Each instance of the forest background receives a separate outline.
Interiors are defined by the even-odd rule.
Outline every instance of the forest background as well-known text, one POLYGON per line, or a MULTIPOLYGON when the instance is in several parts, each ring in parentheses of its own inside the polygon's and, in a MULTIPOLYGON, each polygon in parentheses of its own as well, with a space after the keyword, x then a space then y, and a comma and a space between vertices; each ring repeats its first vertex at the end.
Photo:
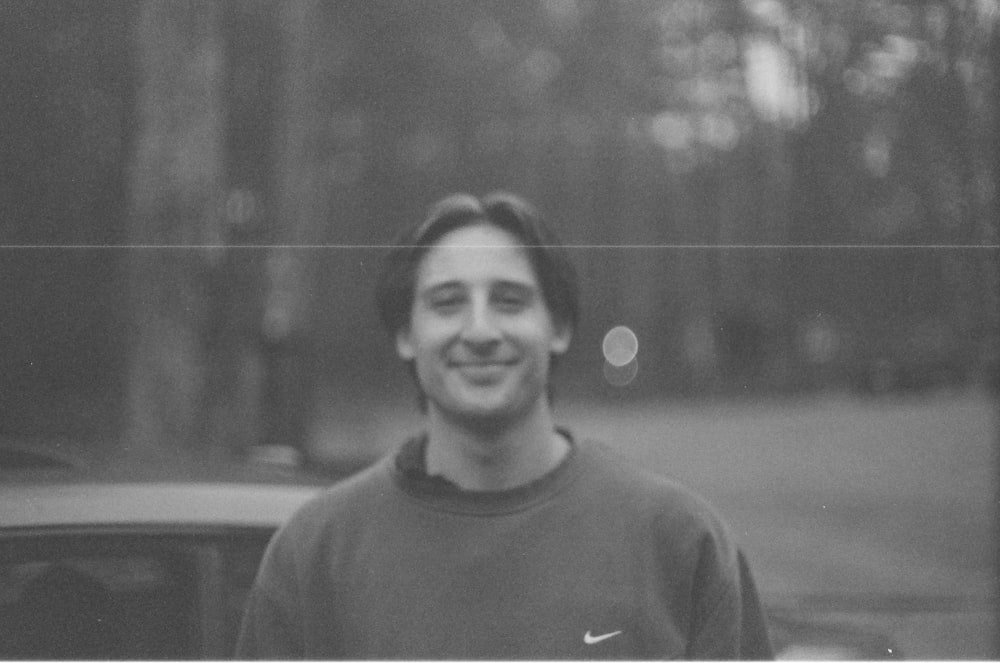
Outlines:
POLYGON ((308 448, 321 410, 355 417, 371 402, 412 407, 412 384, 377 325, 370 290, 385 246, 432 201, 451 191, 514 190, 536 202, 571 247, 583 279, 585 310, 573 351, 561 367, 557 390, 568 402, 783 398, 827 391, 872 395, 996 384, 998 356, 998 164, 1000 141, 1000 4, 993 0, 910 2, 900 0, 592 1, 347 0, 148 2, 44 0, 0 3, 4 88, 0 237, 2 292, 0 426, 6 433, 100 438, 239 453, 264 442, 308 448), (638 354, 624 367, 610 366, 600 352, 605 332, 626 324, 638 337, 638 354))

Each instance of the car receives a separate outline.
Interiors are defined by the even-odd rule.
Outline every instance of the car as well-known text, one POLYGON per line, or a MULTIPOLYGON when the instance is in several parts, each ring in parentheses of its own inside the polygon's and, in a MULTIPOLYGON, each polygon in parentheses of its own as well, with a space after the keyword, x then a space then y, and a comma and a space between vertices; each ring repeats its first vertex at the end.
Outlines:
MULTIPOLYGON (((171 478, 162 468, 138 479, 111 478, 83 471, 73 459, 22 447, 0 446, 0 609, 0 659, 224 659, 232 656, 244 603, 266 545, 275 531, 296 509, 328 485, 367 466, 374 458, 349 458, 312 472, 288 465, 290 454, 274 449, 256 455, 272 461, 219 471, 215 477, 171 478)), ((898 657, 898 650, 884 635, 771 606, 769 612, 771 634, 779 658, 837 658, 874 659, 898 657)))
POLYGON ((245 468, 240 472, 221 473, 219 478, 174 479, 146 475, 140 480, 94 478, 72 461, 18 447, 0 448, 0 659, 219 659, 231 657, 245 597, 269 538, 291 513, 325 486, 365 465, 355 459, 320 474, 282 467, 245 468))
POLYGON ((0 556, 4 580, 0 606, 8 630, 0 644, 3 658, 85 658, 172 659, 228 657, 231 650, 243 599, 264 548, 274 529, 317 490, 311 487, 208 483, 146 483, 111 485, 85 483, 66 486, 0 487, 0 512, 4 525, 0 532, 0 556))

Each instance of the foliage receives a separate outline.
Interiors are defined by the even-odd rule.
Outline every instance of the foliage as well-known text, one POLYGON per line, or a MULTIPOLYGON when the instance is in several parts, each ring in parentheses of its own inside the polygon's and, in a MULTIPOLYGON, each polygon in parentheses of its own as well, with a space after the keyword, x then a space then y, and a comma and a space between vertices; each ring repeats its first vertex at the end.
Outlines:
MULTIPOLYGON (((5 368, 9 412, 43 394, 54 381, 78 395, 96 374, 105 398, 123 389, 121 347, 182 347, 193 355, 170 365, 226 364, 220 375, 244 375, 232 393, 278 391, 263 374, 317 371, 331 382, 355 374, 375 392, 397 373, 388 342, 377 350, 369 288, 383 246, 430 202, 453 190, 515 189, 539 204, 574 249, 588 302, 566 370, 586 390, 621 395, 603 382, 599 346, 605 330, 624 323, 639 337, 637 390, 687 392, 837 386, 886 362, 877 349, 899 347, 900 328, 947 329, 968 367, 997 361, 1000 304, 997 291, 1000 4, 997 0, 406 0, 275 1, 183 3, 43 0, 0 5, 7 94, 0 107, 6 133, 3 243, 16 246, 210 244, 219 250, 150 254, 52 252, 43 260, 7 253, 2 265, 10 311, 35 292, 32 308, 4 327, 5 368), (241 367, 216 351, 238 337, 241 367)), ((165 379, 181 390, 202 382, 187 375, 165 379)), ((963 367, 960 382, 984 377, 963 367)))
MULTIPOLYGON (((997 2, 812 1, 801 0, 585 2, 524 0, 517 2, 344 3, 323 7, 325 64, 316 77, 331 111, 321 144, 328 154, 330 185, 363 202, 360 209, 368 223, 336 222, 326 225, 329 244, 385 243, 429 201, 452 189, 516 188, 542 204, 571 244, 664 249, 641 253, 632 248, 578 251, 592 302, 580 338, 590 347, 612 325, 624 321, 642 330, 648 362, 685 362, 680 346, 686 323, 749 316, 769 339, 753 362, 766 383, 784 382, 801 358, 794 355, 796 321, 817 312, 831 315, 863 345, 883 331, 881 324, 914 316, 955 318, 963 333, 982 341, 997 329, 995 275, 988 247, 996 245, 996 111, 988 96, 996 87, 997 2), (856 245, 918 245, 924 250, 874 253, 842 248, 824 251, 691 251, 688 246, 846 247, 856 245)), ((361 327, 370 324, 365 301, 343 297, 329 304, 361 327)), ((645 375, 678 388, 676 369, 645 375)), ((852 361, 846 338, 839 361, 852 361)))

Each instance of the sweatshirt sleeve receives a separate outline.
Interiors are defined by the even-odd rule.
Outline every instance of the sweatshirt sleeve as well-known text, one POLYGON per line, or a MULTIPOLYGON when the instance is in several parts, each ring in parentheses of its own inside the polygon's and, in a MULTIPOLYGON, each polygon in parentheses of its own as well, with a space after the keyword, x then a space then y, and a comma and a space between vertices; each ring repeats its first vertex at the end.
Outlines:
POLYGON ((300 558, 304 543, 298 521, 303 519, 304 509, 300 511, 277 532, 267 546, 246 602, 235 649, 235 658, 245 660, 262 659, 275 660, 302 659, 305 655, 302 638, 303 624, 299 596, 301 581, 299 576, 300 558))
POLYGON ((741 618, 740 658, 746 660, 773 660, 774 656, 773 649, 768 632, 765 615, 749 565, 743 552, 739 551, 738 556, 741 590, 742 607, 741 618))
POLYGON ((261 586, 255 585, 250 593, 244 613, 236 646, 235 658, 239 660, 279 660, 300 659, 304 657, 299 640, 295 636, 295 620, 283 606, 266 592, 261 586))
POLYGON ((695 598, 695 604, 692 634, 686 658, 704 660, 773 660, 773 653, 768 634, 764 614, 749 566, 742 551, 736 549, 734 565, 726 564, 718 556, 719 550, 705 551, 703 553, 696 583, 698 594, 695 598))

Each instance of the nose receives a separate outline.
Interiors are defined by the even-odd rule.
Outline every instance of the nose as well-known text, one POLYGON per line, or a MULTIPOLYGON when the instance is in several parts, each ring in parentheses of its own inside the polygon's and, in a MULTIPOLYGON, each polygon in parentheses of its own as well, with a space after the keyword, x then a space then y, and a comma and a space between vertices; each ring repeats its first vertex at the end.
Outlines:
POLYGON ((465 343, 478 349, 488 348, 500 341, 500 333, 497 327, 495 318, 490 310, 487 301, 473 301, 464 319, 460 337, 465 343))

